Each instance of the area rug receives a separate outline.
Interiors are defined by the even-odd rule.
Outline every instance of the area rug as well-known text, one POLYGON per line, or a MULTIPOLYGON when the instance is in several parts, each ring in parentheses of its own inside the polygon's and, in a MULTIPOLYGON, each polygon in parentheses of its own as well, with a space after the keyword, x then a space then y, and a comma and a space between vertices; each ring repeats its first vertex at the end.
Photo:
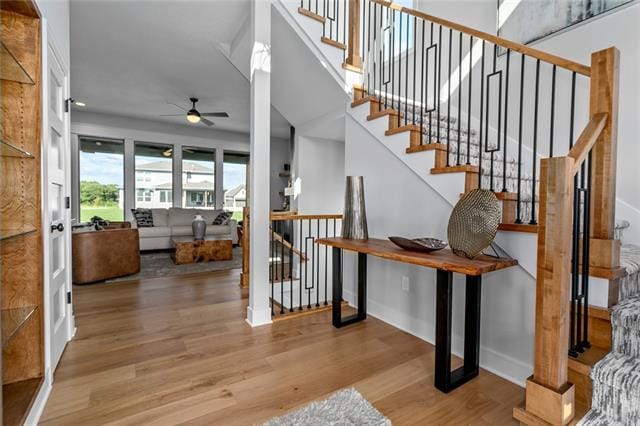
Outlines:
POLYGON ((327 399, 313 402, 301 408, 279 417, 274 418, 265 423, 264 426, 308 426, 331 425, 340 426, 355 425, 390 426, 391 422, 377 410, 357 391, 353 388, 348 388, 334 393, 327 399))
POLYGON ((160 251, 145 253, 141 253, 140 258, 141 264, 141 268, 139 273, 109 280, 105 282, 118 282, 148 278, 177 276, 198 273, 241 268, 242 262, 242 247, 235 247, 233 250, 233 259, 228 261, 215 261, 190 264, 176 265, 171 258, 170 251, 160 251))

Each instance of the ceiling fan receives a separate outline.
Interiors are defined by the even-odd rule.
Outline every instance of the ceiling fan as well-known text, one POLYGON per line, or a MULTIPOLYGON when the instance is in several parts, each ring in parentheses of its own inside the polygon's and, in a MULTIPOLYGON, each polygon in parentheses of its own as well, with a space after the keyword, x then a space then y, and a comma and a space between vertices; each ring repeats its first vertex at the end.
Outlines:
MULTIPOLYGON (((189 122, 193 124, 196 124, 200 122, 208 126, 213 126, 215 123, 204 117, 221 117, 225 118, 229 116, 227 112, 207 112, 203 113, 199 112, 196 108, 197 98, 191 97, 190 101, 192 104, 191 109, 188 110, 176 104, 168 103, 180 109, 186 113, 186 117, 189 122)), ((185 114, 166 114, 160 116, 182 116, 185 114)))

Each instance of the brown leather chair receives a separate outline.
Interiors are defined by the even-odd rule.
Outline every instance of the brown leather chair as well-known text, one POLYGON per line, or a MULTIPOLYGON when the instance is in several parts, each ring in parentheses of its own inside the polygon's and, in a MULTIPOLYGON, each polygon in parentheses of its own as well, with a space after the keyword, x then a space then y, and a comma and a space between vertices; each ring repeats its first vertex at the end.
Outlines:
POLYGON ((107 229, 99 231, 85 232, 77 232, 72 234, 72 248, 73 284, 84 284, 137 273, 140 271, 140 255, 138 229, 123 228, 121 229, 107 229))

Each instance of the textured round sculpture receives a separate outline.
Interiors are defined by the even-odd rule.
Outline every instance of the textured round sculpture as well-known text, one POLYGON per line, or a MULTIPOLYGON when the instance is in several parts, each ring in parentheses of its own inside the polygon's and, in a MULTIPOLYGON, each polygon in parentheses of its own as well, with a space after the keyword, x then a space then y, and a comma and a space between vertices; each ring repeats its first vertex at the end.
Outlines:
POLYGON ((473 258, 489 246, 495 237, 501 217, 501 211, 499 202, 494 193, 488 190, 475 189, 465 194, 459 201, 454 208, 448 224, 448 243, 454 253, 459 256, 473 258))

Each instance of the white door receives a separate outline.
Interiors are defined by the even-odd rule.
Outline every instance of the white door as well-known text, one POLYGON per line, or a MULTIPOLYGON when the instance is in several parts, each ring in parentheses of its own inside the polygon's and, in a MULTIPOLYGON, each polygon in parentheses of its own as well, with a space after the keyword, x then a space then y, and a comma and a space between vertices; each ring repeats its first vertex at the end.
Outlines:
POLYGON ((48 43, 46 70, 48 76, 45 96, 47 96, 45 118, 46 131, 44 141, 44 180, 46 189, 45 200, 47 219, 45 223, 48 236, 45 240, 47 260, 45 264, 48 277, 49 332, 50 368, 54 370, 72 333, 71 289, 70 280, 70 215, 69 182, 70 161, 69 144, 69 119, 67 110, 68 84, 67 73, 59 60, 54 48, 48 43))

